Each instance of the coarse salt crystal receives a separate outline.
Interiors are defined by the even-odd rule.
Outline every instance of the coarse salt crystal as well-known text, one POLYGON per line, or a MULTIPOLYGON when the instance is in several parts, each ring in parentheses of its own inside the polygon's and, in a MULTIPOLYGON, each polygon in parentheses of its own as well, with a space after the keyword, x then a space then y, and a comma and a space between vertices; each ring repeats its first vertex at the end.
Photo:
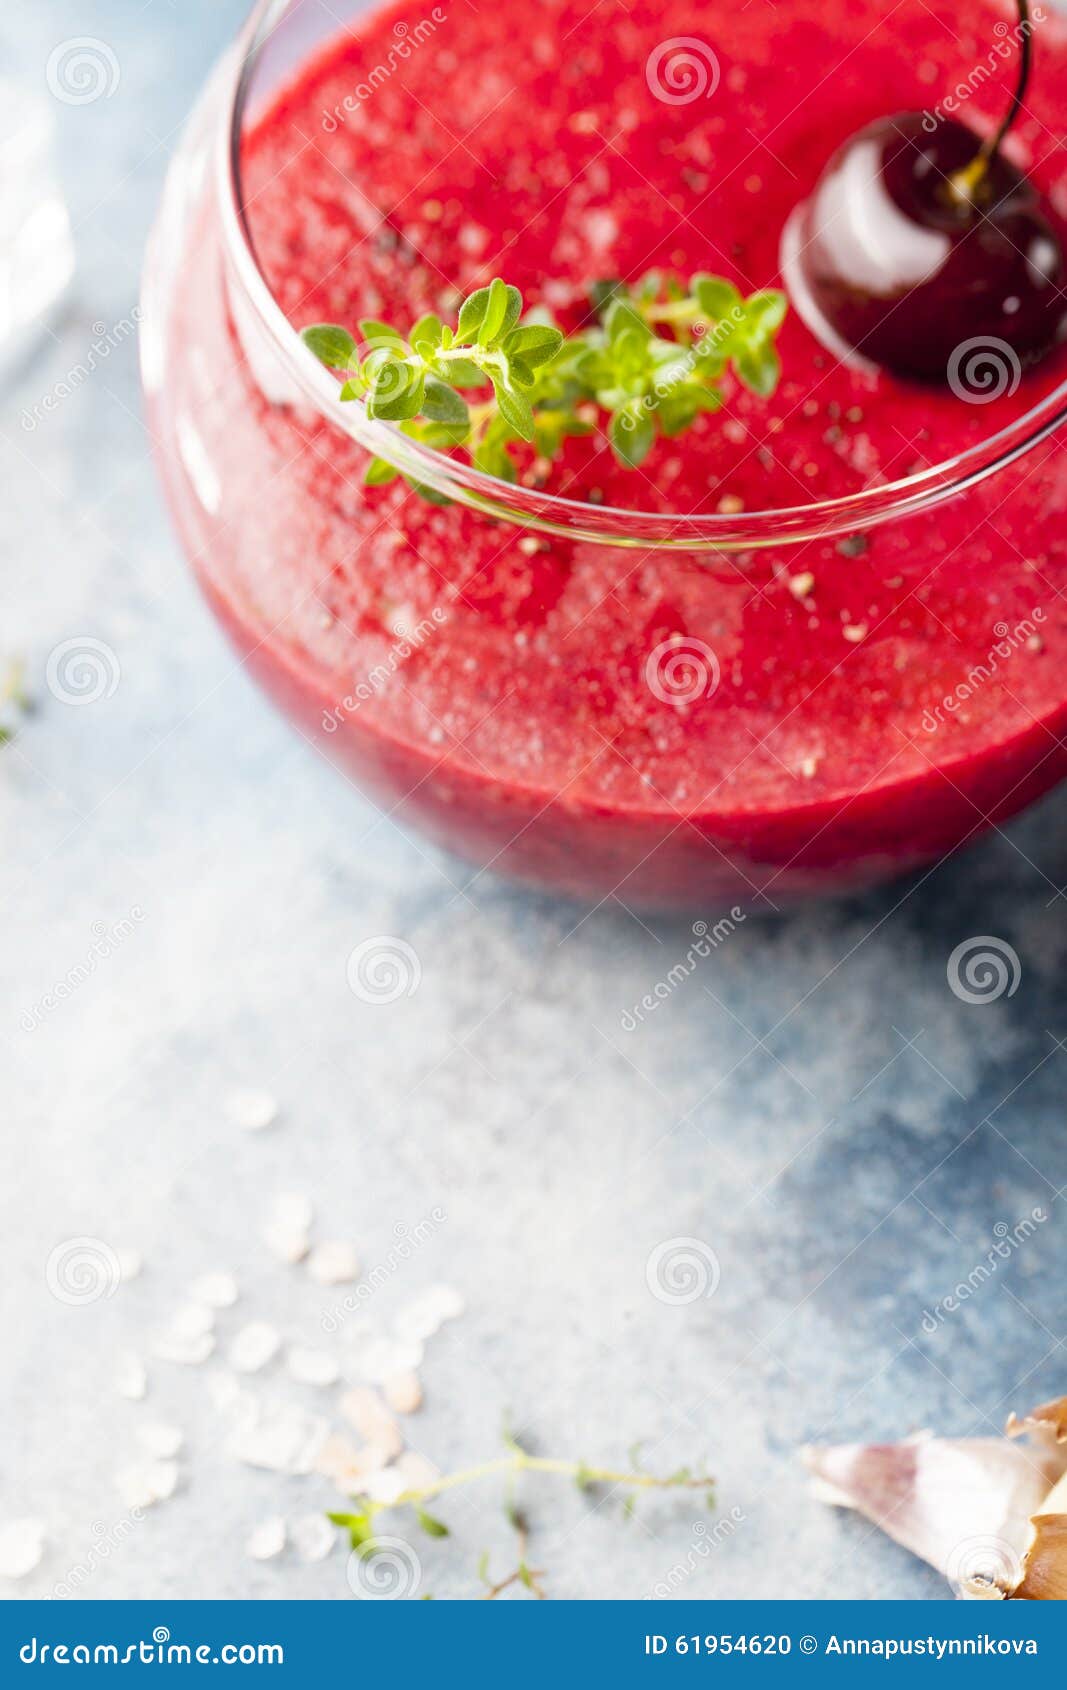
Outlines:
POLYGON ((278 1555, 284 1549, 286 1541, 286 1529, 284 1520, 278 1515, 267 1519, 253 1529, 246 1539, 245 1550, 250 1558, 261 1561, 270 1559, 278 1555))
POLYGON ((181 1339, 197 1339, 212 1331, 215 1319, 214 1310, 204 1304, 191 1302, 180 1307, 172 1318, 169 1329, 169 1334, 181 1339))
POLYGON ((178 1476, 177 1464, 172 1461, 139 1461, 125 1466, 116 1474, 116 1481, 120 1495, 125 1505, 130 1508, 146 1508, 170 1497, 176 1488, 178 1476))
POLYGON ((423 1455, 416 1451, 405 1451, 398 1459, 395 1465, 397 1471, 403 1476, 407 1489, 422 1489, 436 1481, 440 1477, 439 1469, 423 1455))
POLYGON ((33 1518, 26 1517, 12 1520, 0 1525, 0 1576, 12 1579, 22 1578, 35 1569, 42 1559, 44 1547, 44 1535, 42 1522, 33 1518))
POLYGON ((358 1276, 360 1268, 359 1259, 354 1246, 343 1240, 330 1240, 317 1244, 308 1261, 308 1270, 312 1277, 322 1284, 336 1284, 354 1281, 358 1276))
POLYGON ((288 1370, 292 1378, 302 1383, 321 1386, 335 1384, 340 1374, 339 1365, 334 1357, 324 1350, 294 1346, 287 1351, 286 1360, 288 1370))
POLYGON ((306 1562, 319 1562, 328 1557, 334 1549, 337 1541, 336 1528, 321 1514, 305 1514, 292 1521, 290 1528, 291 1539, 300 1559, 306 1562))
POLYGON ((370 1499, 388 1505, 396 1502, 408 1487, 407 1482, 402 1474, 395 1468, 386 1468, 377 1472, 368 1474, 364 1482, 363 1491, 370 1499))
POLYGON ((276 1118, 278 1109, 275 1099, 266 1091, 254 1089, 239 1089, 230 1093, 226 1101, 226 1112, 232 1122, 246 1131, 260 1131, 271 1125, 276 1118))
POLYGON ((341 1411, 363 1438, 384 1451, 386 1460, 399 1453, 404 1443, 398 1424, 377 1392, 365 1386, 356 1386, 345 1393, 340 1402, 341 1411))
POLYGON ((307 1415, 287 1404, 258 1404, 253 1415, 245 1417, 235 1429, 230 1444, 230 1453, 249 1465, 292 1475, 303 1475, 314 1472, 328 1429, 322 1418, 307 1415))
POLYGON ((183 1434, 179 1427, 166 1422, 152 1422, 136 1428, 137 1440, 148 1453, 160 1459, 168 1459, 177 1455, 181 1449, 184 1441, 183 1434))
POLYGON ((277 1194, 272 1205, 270 1218, 268 1224, 293 1231, 306 1231, 310 1228, 313 1217, 313 1206, 311 1200, 305 1194, 293 1191, 284 1191, 277 1194))
POLYGON ((147 1371, 139 1358, 131 1354, 125 1354, 119 1357, 115 1375, 115 1387, 118 1394, 130 1400, 140 1400, 144 1398, 147 1388, 147 1371))
POLYGON ((277 1330, 265 1322, 255 1321, 247 1324, 236 1334, 230 1346, 229 1357, 231 1365, 240 1372, 254 1372, 265 1366, 275 1355, 280 1347, 281 1339, 277 1330))
POLYGON ((284 1263, 291 1265, 298 1263, 307 1255, 310 1241, 306 1232, 269 1227, 264 1230, 263 1239, 271 1253, 284 1263))
POLYGON ((200 1365, 212 1356, 215 1346, 215 1339, 213 1333, 205 1333, 198 1336, 188 1336, 171 1331, 160 1335, 153 1340, 152 1352, 159 1359, 181 1365, 200 1365))
POLYGON ((233 1306, 238 1297, 238 1287, 232 1275, 224 1272, 210 1272, 199 1277, 190 1288, 190 1294, 194 1302, 215 1309, 223 1309, 233 1306))
POLYGON ((421 1383, 415 1370, 409 1369, 392 1376, 384 1382, 383 1389, 386 1402, 394 1412, 404 1414, 414 1413, 421 1406, 423 1398, 421 1383))

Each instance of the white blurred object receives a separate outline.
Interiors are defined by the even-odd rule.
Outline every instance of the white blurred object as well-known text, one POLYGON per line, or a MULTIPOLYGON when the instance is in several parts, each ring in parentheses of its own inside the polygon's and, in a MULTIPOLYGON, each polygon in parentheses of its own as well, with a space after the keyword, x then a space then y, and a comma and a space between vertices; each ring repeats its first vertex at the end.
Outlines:
POLYGON ((30 351, 37 335, 46 327, 66 291, 74 272, 74 252, 69 217, 59 186, 53 156, 54 126, 47 102, 0 77, 0 374, 5 374, 30 351))

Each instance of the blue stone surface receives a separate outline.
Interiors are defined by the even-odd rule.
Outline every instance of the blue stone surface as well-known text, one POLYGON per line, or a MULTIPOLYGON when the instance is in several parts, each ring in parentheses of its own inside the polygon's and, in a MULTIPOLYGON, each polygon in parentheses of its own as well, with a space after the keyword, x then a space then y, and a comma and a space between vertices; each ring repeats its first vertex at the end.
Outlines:
MULTIPOLYGON (((551 1596, 943 1596, 942 1580, 862 1522, 811 1499, 797 1453, 805 1441, 890 1440, 919 1427, 980 1436, 1067 1385, 1063 1004, 1067 797, 1061 794, 925 875, 846 903, 746 921, 630 1032, 626 1012, 687 957, 690 923, 635 917, 613 900, 589 914, 465 869, 394 824, 318 759, 258 695, 200 602, 163 509, 142 414, 132 332, 32 428, 24 418, 83 361, 100 328, 132 321, 144 240, 184 114, 243 12, 238 0, 20 0, 0 17, 0 56, 20 81, 45 95, 48 55, 67 38, 102 39, 122 70, 117 88, 90 104, 51 102, 78 249, 78 274, 65 314, 1 399, 3 651, 23 654, 35 706, 0 759, 0 1000, 7 1166, 3 1181, 5 1422, 0 1469, 1 1518, 40 1517, 47 1541, 41 1567, 5 1595, 349 1597, 344 1559, 251 1561, 243 1541, 265 1516, 316 1514, 337 1501, 329 1480, 259 1471, 230 1454, 225 1407, 228 1341, 247 1319, 267 1319, 297 1342, 335 1346, 322 1321, 345 1294, 273 1259, 260 1235, 277 1192, 305 1192, 315 1203, 315 1237, 354 1239, 373 1284, 366 1319, 383 1326, 426 1285, 456 1285, 467 1310, 425 1343, 425 1408, 406 1423, 409 1445, 446 1470, 495 1455, 505 1411, 539 1451, 618 1467, 636 1442, 650 1470, 707 1463, 718 1497, 651 1496, 625 1521, 617 1495, 582 1496, 564 1480, 526 1484, 535 1562, 551 1596), (199 1274, 218 1267, 236 1274, 242 1299, 218 1318, 219 1348, 203 1367, 156 1361, 150 1349, 199 1274), (135 1519, 115 1477, 139 1457, 136 1428, 163 1419, 185 1431, 176 1495, 135 1519), (363 1003, 345 982, 350 952, 380 934, 413 947, 422 973, 416 991, 389 1004, 363 1003), (107 1252, 141 1250, 144 1273, 91 1300, 56 1296, 57 1248, 82 1238, 107 1252), (954 948, 984 934, 1018 955, 1017 989, 990 1002, 963 1002, 946 977, 954 948), (46 685, 56 648, 89 640, 115 654, 118 674, 91 705, 65 702, 46 685), (700 1296, 664 1301, 648 1285, 672 1240, 695 1240, 700 1296), (249 1086, 277 1097, 277 1123, 257 1134, 234 1125, 226 1098, 249 1086), (149 1366, 144 1403, 116 1394, 115 1365, 129 1351, 149 1366), (1037 1209, 1045 1217, 987 1273, 991 1250, 1037 1209)), ((453 1535, 438 1542, 394 1526, 418 1550, 422 1594, 474 1595, 482 1549, 502 1576, 516 1559, 499 1482, 485 1479, 437 1505, 453 1535)), ((246 1386, 336 1418, 336 1392, 293 1383, 278 1360, 246 1386)))

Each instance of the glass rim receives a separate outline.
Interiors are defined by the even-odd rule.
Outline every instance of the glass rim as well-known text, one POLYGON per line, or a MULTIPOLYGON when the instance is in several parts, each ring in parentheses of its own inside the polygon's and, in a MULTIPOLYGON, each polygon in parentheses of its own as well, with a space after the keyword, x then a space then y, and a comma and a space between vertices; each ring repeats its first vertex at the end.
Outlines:
POLYGON ((1036 447, 1067 420, 1067 378, 1020 416, 968 449, 900 479, 828 500, 735 513, 670 513, 590 503, 505 481, 410 439, 394 424, 369 417, 363 400, 340 401, 337 383, 306 347, 277 302, 261 269, 245 213, 241 171, 241 129, 261 49, 291 8, 293 0, 256 0, 236 42, 224 81, 217 177, 224 252, 231 284, 237 286, 284 377, 334 427, 417 482, 454 501, 511 524, 598 544, 727 554, 848 535, 931 509, 1004 469, 1036 447))

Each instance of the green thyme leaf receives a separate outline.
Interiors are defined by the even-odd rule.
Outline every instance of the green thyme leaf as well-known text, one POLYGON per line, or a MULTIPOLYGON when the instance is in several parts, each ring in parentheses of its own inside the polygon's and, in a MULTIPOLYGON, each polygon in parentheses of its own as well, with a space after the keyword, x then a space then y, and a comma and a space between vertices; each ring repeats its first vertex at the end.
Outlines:
MULTIPOLYGON (((521 292, 498 276, 462 300, 455 329, 431 311, 418 318, 407 335, 379 318, 361 321, 362 348, 338 325, 318 324, 303 331, 304 342, 326 366, 344 372, 341 400, 365 399, 369 416, 398 424, 418 445, 443 452, 464 449, 475 467, 499 479, 515 482, 524 463, 521 446, 532 446, 541 460, 558 458, 566 441, 603 427, 616 461, 631 469, 643 463, 660 437, 677 437, 723 404, 723 384, 733 378, 762 399, 773 393, 781 374, 775 340, 788 306, 783 292, 765 288, 744 299, 732 281, 700 272, 686 284, 679 278, 650 271, 631 287, 615 279, 595 283, 590 295, 599 320, 568 337, 540 309, 524 319, 521 292)), ((375 458, 365 474, 369 486, 387 485, 398 473, 382 458, 375 458)), ((408 484, 437 504, 451 502, 405 474, 408 484)))
POLYGON ((364 484, 370 486, 383 486, 396 479, 399 473, 394 466, 380 458, 372 458, 364 474, 364 484))
POLYGON ((359 324, 360 333, 367 345, 378 348, 392 347, 401 352, 406 351, 406 343, 402 335, 390 325, 375 319, 362 319, 359 324))
POLYGON ((693 277, 690 285, 692 293, 705 317, 714 321, 726 320, 743 311, 742 297, 734 285, 724 279, 704 274, 698 274, 693 277))
POLYGON ((426 382, 425 375, 403 362, 391 359, 381 365, 375 373, 371 394, 368 403, 368 414, 375 418, 392 421, 403 421, 419 415, 423 405, 426 382))
POLYGON ((498 379, 494 379, 493 386, 501 416, 519 438, 532 443, 535 433, 533 413, 529 399, 522 393, 498 379))
POLYGON ((449 1527, 420 1507, 416 1507, 415 1512, 418 1523, 427 1535, 438 1538, 446 1537, 450 1535, 449 1527))
POLYGON ((454 389, 439 379, 431 376, 426 378, 420 413, 434 422, 459 426, 469 425, 469 410, 464 400, 454 389))
POLYGON ((302 340, 316 358, 328 368, 345 369, 349 367, 356 349, 356 344, 349 332, 340 326, 331 324, 320 324, 307 327, 301 333, 302 340))
POLYGON ((351 1547, 362 1554, 373 1553, 374 1533, 370 1512, 366 1511, 361 1513, 329 1512, 326 1517, 332 1522, 348 1532, 351 1547))
POLYGON ((468 296, 461 304, 457 327, 457 339, 460 344, 467 344, 477 339, 488 305, 490 291, 489 287, 483 287, 468 296))
POLYGON ((764 290, 752 295, 745 304, 744 310, 747 323, 761 338, 776 333, 783 323, 788 309, 787 295, 782 290, 764 290))
POLYGON ((655 440, 655 428, 651 413, 645 409, 631 407, 613 413, 609 425, 609 438, 612 449, 619 461, 626 466, 631 468, 639 466, 647 456, 655 440))
POLYGON ((412 347, 424 357, 429 356, 441 346, 444 332, 444 326, 437 314, 429 313, 420 318, 413 326, 409 336, 412 347))
POLYGON ((504 352, 513 360, 517 355, 532 369, 537 368, 551 360, 557 354, 564 342, 563 332, 554 327, 538 325, 528 325, 512 329, 502 343, 504 352))
POLYGON ((774 392, 780 377, 780 361, 773 345, 762 343, 740 349, 733 357, 734 368, 741 382, 759 397, 768 397, 774 392))

